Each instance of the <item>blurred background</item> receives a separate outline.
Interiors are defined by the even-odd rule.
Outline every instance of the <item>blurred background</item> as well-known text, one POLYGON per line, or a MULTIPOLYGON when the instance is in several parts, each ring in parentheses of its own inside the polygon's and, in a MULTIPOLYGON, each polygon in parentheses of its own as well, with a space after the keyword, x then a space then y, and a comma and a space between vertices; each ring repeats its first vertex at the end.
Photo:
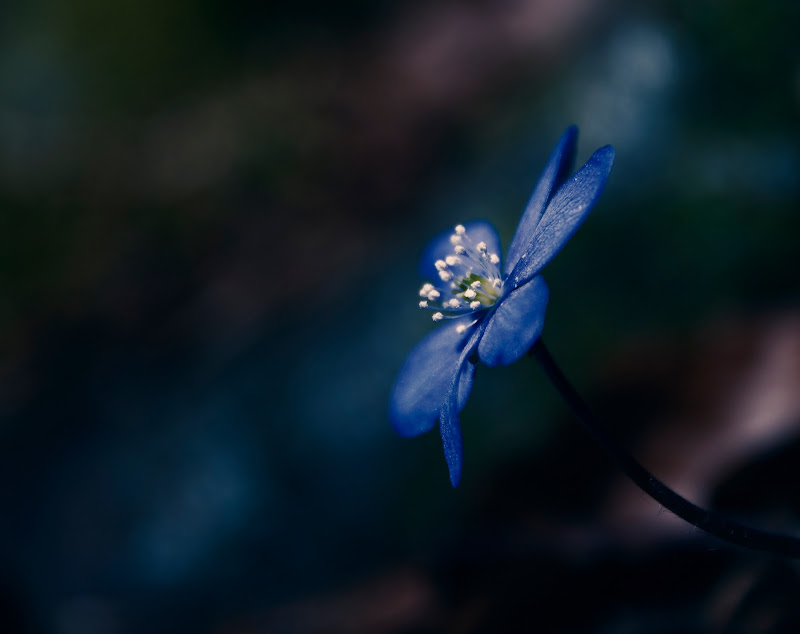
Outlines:
POLYGON ((431 236, 460 222, 483 217, 496 224, 506 246, 546 158, 565 126, 580 126, 579 162, 608 142, 618 150, 607 191, 585 225, 545 273, 552 293, 544 339, 582 393, 648 467, 683 494, 758 526, 797 534, 800 529, 800 61, 798 4, 787 0, 596 2, 585 0, 263 2, 208 0, 31 0, 0 8, 0 631, 51 634, 397 632, 800 632, 798 568, 789 561, 730 549, 669 515, 625 481, 585 437, 532 359, 502 369, 481 368, 463 418, 466 451, 463 484, 451 490, 437 433, 410 440, 396 437, 387 419, 388 392, 406 353, 432 325, 417 309, 418 256, 431 236))

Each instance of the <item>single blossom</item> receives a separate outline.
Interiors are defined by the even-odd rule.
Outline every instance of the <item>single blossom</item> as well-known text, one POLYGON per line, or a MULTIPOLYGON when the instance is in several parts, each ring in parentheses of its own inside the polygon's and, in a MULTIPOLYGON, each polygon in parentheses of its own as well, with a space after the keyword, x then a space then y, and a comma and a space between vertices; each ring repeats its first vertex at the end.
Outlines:
POLYGON ((411 437, 430 430, 438 420, 451 482, 455 488, 461 477, 463 448, 458 414, 464 407, 472 386, 477 360, 491 367, 513 363, 528 351, 541 333, 549 292, 540 272, 572 236, 600 196, 613 164, 615 152, 611 146, 601 147, 569 180, 577 136, 577 127, 567 129, 554 148, 522 215, 503 267, 498 234, 490 224, 480 221, 456 226, 454 232, 440 235, 429 246, 423 256, 423 271, 432 281, 424 284, 419 293, 419 308, 433 311, 433 322, 444 322, 427 336, 410 352, 397 378, 390 401, 390 418, 398 434, 411 437))

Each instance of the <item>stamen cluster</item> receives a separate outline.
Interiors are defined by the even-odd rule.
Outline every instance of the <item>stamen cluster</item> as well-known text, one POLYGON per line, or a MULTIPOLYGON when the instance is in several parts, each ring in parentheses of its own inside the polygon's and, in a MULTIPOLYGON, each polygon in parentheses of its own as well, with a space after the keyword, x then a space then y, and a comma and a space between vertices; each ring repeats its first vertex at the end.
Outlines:
MULTIPOLYGON (((418 293, 423 299, 419 303, 420 308, 434 310, 432 317, 433 321, 456 318, 490 308, 494 305, 501 294, 502 284, 499 267, 500 259, 496 253, 489 253, 486 242, 473 243, 463 225, 457 225, 449 240, 453 246, 453 253, 434 263, 440 279, 438 286, 431 283, 425 283, 418 293)), ((471 323, 459 325, 457 329, 461 333, 478 320, 471 323)))

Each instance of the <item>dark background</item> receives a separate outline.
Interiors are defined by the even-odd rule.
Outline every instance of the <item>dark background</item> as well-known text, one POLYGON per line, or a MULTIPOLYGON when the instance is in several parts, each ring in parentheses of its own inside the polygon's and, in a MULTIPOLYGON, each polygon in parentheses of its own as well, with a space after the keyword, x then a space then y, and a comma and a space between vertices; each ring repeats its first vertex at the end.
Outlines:
POLYGON ((404 356, 431 324, 417 309, 417 256, 436 232, 476 217, 493 221, 507 246, 522 208, 554 142, 569 123, 580 125, 579 161, 607 142, 618 150, 608 189, 585 225, 545 273, 552 292, 544 338, 581 391, 648 467, 683 494, 761 527, 797 534, 800 517, 800 125, 800 9, 791 0, 632 3, 582 0, 274 3, 212 0, 32 0, 0 9, 0 631, 65 634, 319 632, 800 632, 798 568, 783 559, 732 550, 669 515, 627 483, 583 435, 531 359, 503 369, 480 369, 463 421, 466 449, 463 485, 451 490, 436 432, 409 442, 394 435, 385 412, 391 384, 404 356))

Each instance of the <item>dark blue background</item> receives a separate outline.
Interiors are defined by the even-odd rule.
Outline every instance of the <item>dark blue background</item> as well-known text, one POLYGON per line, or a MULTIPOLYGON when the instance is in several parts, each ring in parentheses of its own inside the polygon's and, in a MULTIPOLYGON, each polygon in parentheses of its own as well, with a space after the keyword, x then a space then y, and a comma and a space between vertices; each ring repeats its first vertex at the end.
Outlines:
POLYGON ((748 615, 766 613, 773 624, 792 624, 797 570, 730 552, 673 521, 665 527, 640 494, 629 491, 577 429, 532 360, 479 373, 463 418, 466 449, 463 485, 451 491, 436 433, 411 441, 394 436, 385 413, 391 384, 407 350, 431 327, 417 303, 417 258, 430 236, 457 223, 483 217, 496 224, 506 245, 552 145, 568 124, 580 126, 579 161, 607 142, 617 147, 617 161, 605 194, 585 225, 546 271, 552 299, 543 336, 583 392, 665 480, 690 473, 681 491, 705 504, 717 503, 759 525, 788 531, 797 526, 797 471, 800 299, 800 59, 795 2, 583 2, 357 2, 286 4, 138 0, 31 0, 0 12, 0 630, 70 634, 146 632, 693 631, 749 632, 748 615), (709 472, 685 470, 689 454, 709 472), (744 432, 730 412, 749 412, 744 432))

